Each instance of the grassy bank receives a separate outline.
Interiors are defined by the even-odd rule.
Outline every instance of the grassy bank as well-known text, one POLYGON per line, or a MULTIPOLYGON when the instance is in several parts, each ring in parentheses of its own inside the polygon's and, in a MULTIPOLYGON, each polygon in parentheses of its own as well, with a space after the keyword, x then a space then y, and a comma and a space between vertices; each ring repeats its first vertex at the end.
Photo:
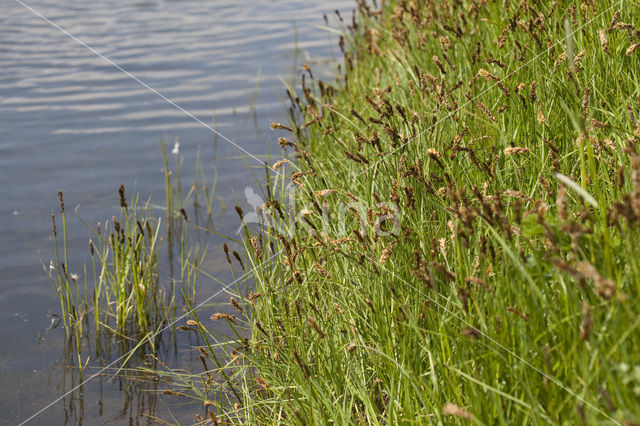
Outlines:
POLYGON ((358 20, 335 17, 343 27, 344 66, 335 82, 321 82, 307 69, 299 93, 290 93, 292 124, 271 126, 283 135, 280 143, 291 164, 280 161, 273 167, 290 175, 269 173, 268 201, 261 210, 266 226, 247 232, 248 268, 255 268, 256 286, 238 312, 215 316, 234 323, 245 318, 252 331, 250 339, 234 350, 224 368, 242 372, 233 387, 245 393, 234 408, 211 419, 237 418, 250 422, 369 424, 460 422, 494 424, 640 422, 640 249, 640 158, 637 147, 640 136, 640 36, 638 3, 630 1, 387 1, 380 9, 360 3, 358 20), (296 208, 288 209, 286 185, 293 182, 296 208))

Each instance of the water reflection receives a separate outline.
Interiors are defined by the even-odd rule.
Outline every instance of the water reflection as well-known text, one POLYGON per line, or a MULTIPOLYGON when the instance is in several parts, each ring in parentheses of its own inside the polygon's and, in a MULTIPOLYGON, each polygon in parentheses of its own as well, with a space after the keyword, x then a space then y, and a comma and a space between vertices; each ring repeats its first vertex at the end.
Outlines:
MULTIPOLYGON (((155 419, 161 394, 161 388, 167 383, 160 383, 160 379, 152 376, 142 376, 126 371, 117 376, 113 376, 114 370, 108 370, 99 374, 89 382, 85 383, 93 374, 89 371, 74 367, 68 367, 63 370, 60 384, 57 388, 58 393, 64 395, 60 404, 63 408, 62 424, 67 425, 84 425, 88 419, 92 424, 97 421, 102 424, 116 423, 120 424, 125 422, 132 425, 157 424, 155 419), (113 398, 114 391, 118 392, 120 406, 113 398), (92 406, 88 410, 84 409, 90 402, 92 406)), ((156 358, 146 357, 145 367, 151 369, 161 368, 156 358)), ((69 356, 65 361, 74 363, 72 348, 65 352, 69 356)))

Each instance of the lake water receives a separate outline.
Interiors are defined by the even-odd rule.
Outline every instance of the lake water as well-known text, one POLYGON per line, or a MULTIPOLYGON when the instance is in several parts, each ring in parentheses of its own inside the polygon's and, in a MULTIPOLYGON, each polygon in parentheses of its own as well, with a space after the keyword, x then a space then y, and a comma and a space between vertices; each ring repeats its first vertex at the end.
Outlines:
MULTIPOLYGON (((0 424, 14 424, 34 414, 79 382, 77 371, 65 368, 65 345, 62 328, 47 330, 59 309, 58 299, 42 268, 41 259, 47 264, 52 255, 50 213, 58 208, 57 191, 63 189, 68 212, 78 204, 81 217, 93 225, 118 212, 117 188, 121 184, 146 196, 155 193, 154 201, 162 205, 163 176, 159 137, 171 147, 177 137, 184 162, 182 179, 186 188, 193 180, 196 151, 201 148, 202 163, 212 179, 214 166, 219 176, 216 194, 226 201, 227 211, 221 210, 222 202, 214 203, 214 225, 220 233, 234 234, 238 221, 233 210, 236 198, 242 206, 244 187, 256 184, 249 168, 259 163, 214 134, 203 125, 57 29, 16 0, 0 0, 0 424)), ((268 130, 269 122, 286 120, 283 110, 283 86, 278 76, 290 81, 293 66, 307 62, 313 67, 330 70, 339 54, 335 36, 317 27, 325 24, 323 14, 332 15, 335 8, 350 16, 351 0, 235 0, 195 1, 125 0, 20 0, 120 66, 206 124, 212 126, 247 151, 261 158, 270 153, 278 154, 277 137, 268 130)), ((152 392, 145 392, 128 382, 108 381, 108 377, 99 378, 46 410, 31 422, 35 424, 147 424, 151 415, 190 423, 197 409, 152 392)), ((88 231, 73 214, 69 214, 70 267, 80 272, 87 253, 88 231)), ((225 283, 231 279, 215 238, 211 238, 210 258, 203 268, 225 283)), ((189 339, 183 340, 164 355, 182 366, 191 356, 189 339)), ((214 281, 200 278, 198 297, 206 297, 220 287, 214 281)))

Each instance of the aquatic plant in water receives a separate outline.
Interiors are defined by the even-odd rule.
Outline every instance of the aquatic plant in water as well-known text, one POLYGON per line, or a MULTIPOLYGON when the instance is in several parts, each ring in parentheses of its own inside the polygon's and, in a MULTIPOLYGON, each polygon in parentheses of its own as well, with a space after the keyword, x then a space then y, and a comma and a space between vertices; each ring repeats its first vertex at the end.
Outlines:
MULTIPOLYGON (((121 355, 144 346, 154 352, 158 338, 165 327, 172 324, 178 303, 194 302, 198 268, 207 252, 198 242, 190 241, 186 202, 192 196, 196 221, 202 208, 197 197, 204 195, 209 223, 216 182, 207 185, 198 154, 196 165, 197 177, 189 192, 184 197, 181 190, 180 174, 181 160, 175 152, 177 178, 169 167, 163 145, 165 161, 166 207, 165 229, 162 219, 154 217, 150 199, 142 203, 138 194, 128 200, 123 184, 118 189, 119 215, 93 227, 81 220, 91 232, 92 237, 89 241, 90 265, 82 275, 69 271, 69 260, 67 238, 67 215, 62 191, 58 192, 60 210, 58 218, 52 213, 54 257, 45 269, 60 300, 61 320, 67 335, 75 344, 78 366, 84 366, 81 357, 83 342, 94 332, 98 352, 114 346, 105 339, 127 344, 118 345, 121 355), (161 244, 166 234, 168 258, 171 285, 163 285, 160 281, 162 266, 159 262, 161 244), (173 264, 176 259, 179 263, 178 278, 174 280, 173 264), (181 295, 185 297, 184 302, 176 299, 181 295), (175 285, 176 281, 180 283, 179 289, 175 285)), ((179 151, 177 143, 173 151, 179 151)))

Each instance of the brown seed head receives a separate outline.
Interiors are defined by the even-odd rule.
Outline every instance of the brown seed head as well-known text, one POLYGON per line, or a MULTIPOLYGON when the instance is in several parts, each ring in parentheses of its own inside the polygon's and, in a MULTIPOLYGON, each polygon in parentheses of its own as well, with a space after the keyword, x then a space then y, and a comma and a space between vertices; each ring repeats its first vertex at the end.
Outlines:
POLYGON ((605 29, 601 29, 598 31, 598 35, 604 52, 608 54, 609 52, 609 48, 608 39, 606 35, 605 29))
POLYGON ((62 190, 59 190, 58 193, 58 197, 59 197, 61 213, 63 213, 65 212, 64 207, 63 194, 62 190))
POLYGON ((443 408, 443 415, 450 415, 462 418, 473 421, 474 417, 471 413, 452 403, 447 403, 443 408))
POLYGON ((243 310, 239 303, 234 297, 230 297, 229 301, 230 303, 235 309, 241 313, 243 312, 243 310))
POLYGON ((264 389, 268 389, 270 386, 262 377, 258 376, 256 376, 255 381, 264 389))
POLYGON ((255 293, 251 292, 248 297, 248 300, 252 303, 254 303, 256 299, 257 299, 263 295, 263 293, 255 293))
POLYGON ((120 200, 120 206, 126 209, 127 207, 127 205, 125 195, 125 189, 124 185, 120 185, 118 192, 119 192, 120 200))
POLYGON ((393 244, 391 241, 382 252, 379 261, 380 264, 384 264, 391 254, 393 246, 393 244))
POLYGON ((558 215, 563 221, 566 221, 568 216, 567 206, 566 187, 565 185, 561 184, 558 189, 557 199, 556 203, 558 215))
POLYGON ((240 256, 238 252, 234 250, 232 253, 233 255, 241 266, 243 270, 245 269, 244 265, 240 256))
POLYGON ((321 339, 325 337, 325 333, 321 330, 316 322, 313 318, 309 317, 308 318, 307 320, 310 326, 311 326, 321 339))
POLYGON ((235 206, 235 209, 237 213, 241 220, 243 219, 243 209, 239 206, 235 206))
POLYGON ((593 328, 593 322, 590 307, 583 300, 582 304, 582 308, 584 317, 581 325, 580 336, 582 340, 587 340, 589 337, 593 328))
POLYGON ((540 101, 538 101, 538 112, 537 117, 536 117, 539 124, 544 125, 546 122, 546 118, 543 113, 540 101))
POLYGON ((562 52, 555 61, 553 71, 555 73, 558 67, 565 61, 567 57, 567 53, 566 52, 562 52))
POLYGON ((529 94, 531 102, 534 103, 536 100, 536 95, 537 81, 534 80, 530 85, 529 90, 529 94))
POLYGON ((279 129, 284 130, 286 130, 292 132, 292 129, 280 123, 275 123, 275 122, 270 124, 270 128, 273 130, 279 129))
POLYGON ((530 152, 529 148, 523 147, 508 147, 504 149, 504 155, 509 156, 513 155, 522 154, 530 152))
POLYGON ((227 243, 223 243, 223 249, 228 263, 231 265, 231 260, 229 254, 229 249, 227 243))
POLYGON ((235 315, 233 315, 225 313, 214 313, 210 318, 210 319, 215 320, 224 319, 231 322, 235 324, 237 324, 235 315))
POLYGON ((273 164, 273 168, 274 170, 278 170, 281 166, 287 163, 289 163, 291 162, 287 159, 282 159, 273 164))
POLYGON ((631 45, 625 52, 626 56, 629 56, 633 54, 638 47, 640 47, 640 42, 639 42, 631 45))

